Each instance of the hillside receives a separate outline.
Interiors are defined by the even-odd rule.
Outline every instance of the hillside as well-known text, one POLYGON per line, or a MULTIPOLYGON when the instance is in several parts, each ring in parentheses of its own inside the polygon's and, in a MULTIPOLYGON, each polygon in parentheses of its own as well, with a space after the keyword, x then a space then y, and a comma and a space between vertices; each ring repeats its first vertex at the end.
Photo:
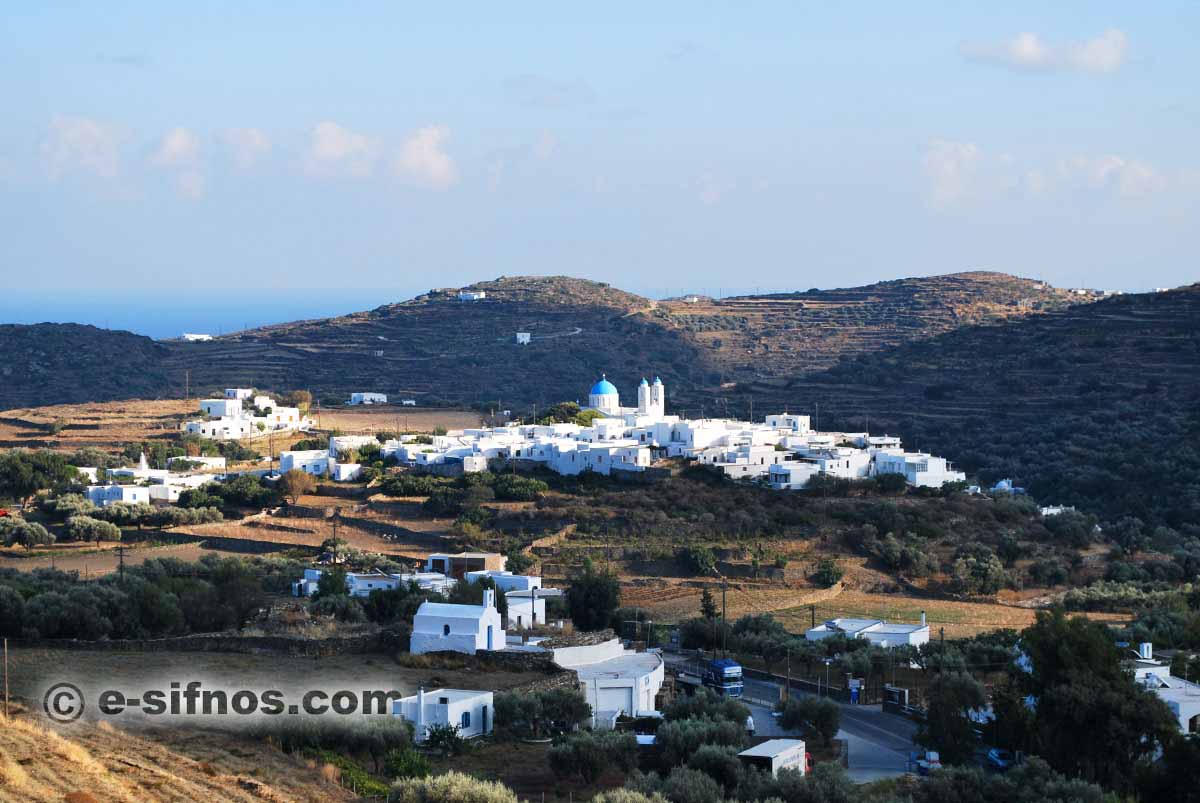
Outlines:
POLYGON ((0 407, 13 407, 127 398, 154 398, 169 391, 166 362, 170 348, 149 338, 128 332, 103 329, 88 325, 43 323, 32 325, 0 325, 0 407))
POLYGON ((421 403, 498 401, 521 408, 580 397, 602 370, 627 387, 642 375, 661 374, 676 402, 695 405, 710 401, 724 383, 793 376, 827 367, 838 359, 936 335, 969 323, 1027 315, 1063 307, 1081 298, 1030 280, 987 272, 883 282, 859 288, 733 299, 656 302, 600 283, 566 277, 504 277, 463 288, 487 293, 483 301, 460 303, 457 288, 434 290, 406 301, 334 318, 294 322, 245 331, 204 343, 162 342, 86 327, 6 327, 0 334, 0 354, 29 367, 0 388, 0 408, 77 401, 181 395, 186 373, 199 393, 233 384, 271 389, 309 388, 320 396, 340 397, 354 390, 373 390, 416 399, 421 403), (518 330, 533 335, 529 346, 514 343, 518 330))
POLYGON ((1195 528, 1200 519, 1200 331, 1200 284, 1168 292, 1121 296, 998 324, 965 327, 937 337, 845 360, 825 373, 738 385, 740 399, 753 397, 762 410, 784 405, 812 412, 820 405, 820 424, 901 434, 909 444, 948 456, 987 483, 1009 476, 1043 501, 1079 505, 1103 515, 1135 515, 1146 523, 1195 528))
POLYGON ((603 370, 627 386, 642 375, 661 374, 677 402, 694 405, 709 401, 725 382, 793 375, 822 368, 843 357, 935 335, 965 323, 1029 314, 1066 305, 1078 298, 1035 282, 997 274, 966 274, 882 283, 862 288, 799 294, 794 298, 733 299, 714 302, 655 302, 599 283, 565 277, 506 277, 464 288, 488 294, 483 301, 461 303, 455 289, 432 291, 411 300, 337 318, 271 326, 200 344, 171 344, 170 372, 191 369, 194 385, 251 384, 266 387, 306 387, 321 395, 337 395, 364 388, 382 391, 428 403, 496 400, 521 407, 580 397, 603 370), (528 347, 514 343, 518 330, 533 335, 528 347))
POLYGON ((0 727, 0 801, 63 800, 84 803, 115 801, 273 801, 352 800, 359 799, 323 776, 320 767, 286 755, 265 744, 233 739, 227 734, 160 730, 152 735, 137 735, 107 726, 77 724, 59 733, 30 719, 13 717, 0 727))

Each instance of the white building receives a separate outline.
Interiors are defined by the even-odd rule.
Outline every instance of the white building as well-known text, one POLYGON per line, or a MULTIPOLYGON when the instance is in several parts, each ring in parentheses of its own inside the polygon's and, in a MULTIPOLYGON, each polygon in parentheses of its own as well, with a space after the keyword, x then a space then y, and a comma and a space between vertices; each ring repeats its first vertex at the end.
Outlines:
POLYGON ((492 580, 497 590, 502 593, 517 590, 523 591, 542 587, 542 580, 540 576, 522 575, 516 575, 504 570, 487 569, 470 571, 464 573, 464 579, 469 583, 475 583, 486 578, 492 580))
POLYGON ((550 597, 561 597, 561 591, 557 589, 541 589, 535 588, 528 590, 518 590, 506 592, 505 597, 507 605, 507 621, 509 630, 527 630, 546 623, 546 600, 550 597))
POLYGON ((187 342, 203 342, 212 341, 214 337, 210 334, 202 333, 188 333, 186 332, 182 334, 183 340, 187 342))
MULTIPOLYGON (((346 573, 346 594, 358 597, 368 597, 373 590, 391 590, 415 583, 420 589, 440 593, 447 593, 457 582, 439 573, 400 573, 394 574, 377 571, 360 573, 346 573)), ((308 568, 301 579, 292 584, 292 596, 310 596, 316 592, 323 570, 314 568, 308 568)))
POLYGON ((200 401, 200 412, 212 418, 237 417, 241 415, 243 411, 242 398, 227 398, 218 399, 206 399, 200 401))
POLYGON ((875 457, 875 473, 879 475, 891 473, 902 474, 909 485, 938 488, 947 482, 966 481, 965 473, 951 470, 950 464, 943 458, 919 452, 878 452, 875 457))
POLYGON ((922 622, 918 624, 906 624, 888 623, 882 620, 847 618, 838 618, 829 620, 806 631, 805 638, 810 641, 817 641, 836 635, 841 635, 851 638, 860 638, 880 647, 894 647, 902 645, 917 646, 928 642, 930 630, 922 613, 922 622))
POLYGON ((579 678, 580 687, 593 712, 593 724, 612 721, 620 713, 633 717, 655 712, 655 699, 664 681, 664 666, 661 656, 652 652, 635 652, 625 649, 617 638, 597 645, 553 649, 553 661, 561 667, 574 670, 579 678))
POLYGON ((521 345, 528 345, 531 341, 531 333, 527 332, 516 332, 516 344, 521 345))
POLYGON ((903 452, 898 438, 859 432, 812 432, 808 416, 785 413, 767 416, 764 423, 719 419, 683 419, 665 413, 665 388, 660 378, 638 385, 638 407, 622 407, 618 390, 603 374, 588 393, 589 409, 602 413, 587 426, 575 424, 521 424, 463 429, 432 437, 432 443, 415 443, 403 438, 386 442, 380 447, 383 456, 410 467, 444 466, 447 473, 486 471, 492 461, 535 462, 559 474, 643 472, 650 468, 655 457, 678 457, 712 465, 731 478, 765 480, 778 490, 803 489, 817 474, 852 480, 899 472, 909 484, 936 487, 965 478, 942 458, 923 453, 903 452))
POLYGON ((804 775, 806 771, 806 748, 804 740, 788 739, 772 739, 738 753, 738 758, 746 767, 755 767, 769 772, 774 777, 778 777, 779 770, 790 769, 804 775))
POLYGON ((460 290, 458 294, 458 298, 460 302, 475 302, 483 300, 486 298, 486 291, 474 291, 460 290))
POLYGON ((287 451, 279 453, 280 472, 285 473, 293 469, 300 470, 313 475, 322 476, 329 470, 329 463, 330 457, 326 449, 287 451))
POLYGON ((504 650, 506 636, 499 613, 494 604, 494 590, 486 589, 482 605, 464 605, 423 601, 415 616, 410 641, 410 653, 417 654, 440 651, 453 651, 472 654, 479 650, 504 650))
POLYGON ((1180 732, 1186 735, 1200 731, 1200 684, 1170 675, 1170 666, 1154 659, 1152 644, 1146 641, 1138 646, 1136 659, 1128 662, 1127 666, 1132 672, 1135 680, 1157 696, 1168 706, 1176 718, 1180 732))
POLYGON ((175 456, 168 458, 168 467, 181 463, 195 463, 199 465, 199 469, 204 470, 222 472, 226 469, 226 457, 192 456, 175 456))
POLYGON ((312 423, 310 419, 302 415, 298 408, 279 406, 269 395, 254 396, 253 389, 241 388, 226 388, 224 398, 201 400, 199 407, 205 419, 186 422, 180 427, 185 432, 216 440, 233 440, 256 437, 283 431, 304 431, 310 428, 312 423))
POLYGON ((354 405, 386 404, 388 400, 387 395, 382 393, 366 392, 357 392, 351 394, 349 404, 354 405))
POLYGON ((413 723, 415 742, 420 743, 426 741, 430 727, 437 725, 454 727, 462 738, 470 738, 490 734, 493 729, 494 709, 493 692, 450 689, 436 689, 428 691, 420 689, 416 695, 392 701, 392 714, 413 723))
POLYGON ((105 485, 90 485, 86 487, 86 497, 94 504, 100 507, 105 507, 113 503, 147 504, 151 503, 151 491, 150 486, 126 484, 107 484, 105 485))

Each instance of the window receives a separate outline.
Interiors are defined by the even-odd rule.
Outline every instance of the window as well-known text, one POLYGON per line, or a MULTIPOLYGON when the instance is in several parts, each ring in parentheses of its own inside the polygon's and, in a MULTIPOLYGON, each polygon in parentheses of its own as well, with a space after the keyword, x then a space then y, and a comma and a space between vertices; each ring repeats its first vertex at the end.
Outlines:
POLYGON ((471 724, 471 717, 469 711, 464 711, 461 716, 461 729, 465 731, 470 728, 471 724))
POLYGON ((450 635, 450 626, 449 624, 445 624, 444 626, 443 624, 443 635, 446 636, 450 635))

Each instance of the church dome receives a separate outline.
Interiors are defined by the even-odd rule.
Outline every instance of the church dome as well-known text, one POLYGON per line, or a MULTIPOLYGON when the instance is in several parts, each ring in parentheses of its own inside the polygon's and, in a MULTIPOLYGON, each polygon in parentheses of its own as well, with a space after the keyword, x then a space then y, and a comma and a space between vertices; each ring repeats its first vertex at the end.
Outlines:
POLYGON ((618 395, 617 388, 602 375, 602 379, 593 385, 590 391, 590 395, 618 395))

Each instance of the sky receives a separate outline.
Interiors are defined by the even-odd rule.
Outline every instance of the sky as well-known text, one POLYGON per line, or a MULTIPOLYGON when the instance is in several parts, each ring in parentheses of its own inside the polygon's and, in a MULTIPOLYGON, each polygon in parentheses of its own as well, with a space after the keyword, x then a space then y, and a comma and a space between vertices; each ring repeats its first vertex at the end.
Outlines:
POLYGON ((395 3, 63 3, 46 1, 0 8, 0 259, 4 280, 0 321, 77 320, 170 337, 183 327, 208 331, 352 311, 501 275, 569 273, 653 296, 850 286, 896 277, 985 269, 1044 279, 1056 285, 1142 291, 1196 281, 1196 223, 1200 209, 1199 4, 1193 2, 952 4, 644 3, 399 4, 395 3))

